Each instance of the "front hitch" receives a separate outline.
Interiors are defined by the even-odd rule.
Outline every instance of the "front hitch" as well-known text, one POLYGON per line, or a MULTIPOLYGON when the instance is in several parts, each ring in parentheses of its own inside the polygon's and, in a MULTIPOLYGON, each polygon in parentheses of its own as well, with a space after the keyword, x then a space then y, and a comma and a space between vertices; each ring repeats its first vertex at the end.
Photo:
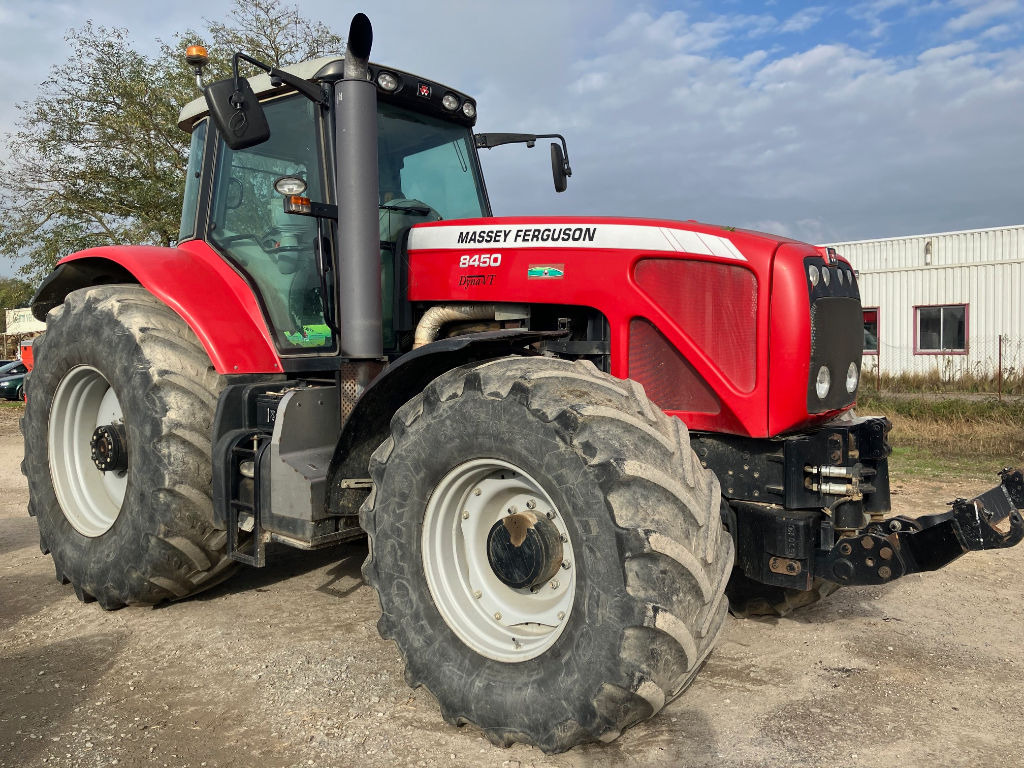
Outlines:
POLYGON ((948 512, 916 518, 896 517, 869 526, 865 533, 840 539, 830 551, 818 553, 815 571, 818 576, 845 585, 883 584, 910 573, 935 570, 944 567, 967 552, 1012 547, 1024 539, 1024 522, 1020 510, 1024 509, 1024 474, 1019 470, 1004 469, 1000 474, 1000 485, 970 500, 956 499, 948 512))

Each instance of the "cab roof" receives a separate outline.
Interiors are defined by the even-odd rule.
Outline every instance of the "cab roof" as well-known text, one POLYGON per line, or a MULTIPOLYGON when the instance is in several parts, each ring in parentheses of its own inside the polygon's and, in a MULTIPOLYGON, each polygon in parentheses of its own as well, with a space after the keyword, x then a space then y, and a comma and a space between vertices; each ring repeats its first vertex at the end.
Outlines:
MULTIPOLYGON (((404 103, 418 111, 428 113, 472 127, 476 121, 476 100, 463 93, 444 85, 413 74, 371 63, 369 67, 370 78, 375 82, 379 73, 383 71, 394 75, 398 84, 394 91, 385 91, 378 84, 378 96, 383 100, 400 104, 404 103), (454 109, 443 107, 443 98, 449 94, 458 98, 454 109), (462 108, 468 101, 474 109, 469 113, 464 113, 462 108)), ((342 79, 344 56, 327 56, 281 67, 284 71, 308 81, 331 82, 342 79)), ((201 97, 190 101, 179 113, 178 127, 189 133, 197 121, 210 114, 205 98, 201 97)), ((261 99, 274 94, 288 92, 289 88, 286 84, 274 85, 269 74, 262 73, 247 79, 255 95, 261 99)))
MULTIPOLYGON (((318 74, 332 64, 337 63, 337 67, 330 67, 328 71, 338 70, 345 59, 340 56, 327 56, 279 68, 302 79, 314 80, 318 74)), ((199 97, 186 104, 181 111, 178 120, 178 127, 187 132, 191 132, 194 123, 201 118, 206 116, 209 112, 205 97, 199 97)), ((261 98, 266 95, 276 92, 284 92, 288 89, 287 85, 274 86, 269 75, 265 72, 247 79, 254 93, 261 98)))

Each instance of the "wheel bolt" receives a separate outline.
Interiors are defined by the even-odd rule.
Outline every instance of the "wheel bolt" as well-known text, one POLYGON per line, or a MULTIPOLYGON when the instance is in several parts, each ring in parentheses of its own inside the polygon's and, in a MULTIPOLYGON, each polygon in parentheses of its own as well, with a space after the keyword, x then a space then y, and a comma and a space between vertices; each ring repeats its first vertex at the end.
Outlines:
POLYGON ((560 584, 558 580, 553 580, 550 584, 550 585, 553 590, 557 590, 559 588, 560 584))
POLYGON ((496 621, 500 621, 503 615, 499 612, 494 613, 494 617, 496 621))
POLYGON ((482 592, 479 590, 474 590, 473 593, 473 597, 476 599, 480 599, 482 596, 482 592))
POLYGON ((554 511, 552 510, 548 510, 550 511, 546 512, 546 517, 549 519, 554 519, 556 515, 554 511))
POLYGON ((462 519, 467 519, 471 516, 470 515, 469 511, 463 511, 462 515, 462 519))
POLYGON ((561 567, 563 570, 567 570, 571 567, 571 563, 567 560, 563 561, 562 560, 561 567))
POLYGON ((474 488, 473 493, 475 496, 480 496, 482 492, 480 488, 478 488, 480 487, 474 488))
POLYGON ((508 507, 507 512, 508 515, 513 515, 517 513, 518 512, 517 507, 513 505, 513 506, 508 507))
POLYGON ((536 501, 533 499, 529 499, 526 504, 527 508, 532 510, 536 508, 536 501))

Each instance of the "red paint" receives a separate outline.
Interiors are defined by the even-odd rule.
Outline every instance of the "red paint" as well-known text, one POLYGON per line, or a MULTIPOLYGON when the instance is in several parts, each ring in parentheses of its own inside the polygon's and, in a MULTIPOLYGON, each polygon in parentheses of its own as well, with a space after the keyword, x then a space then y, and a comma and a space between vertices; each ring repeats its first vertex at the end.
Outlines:
POLYGON ((27 371, 32 371, 34 363, 33 346, 33 339, 29 339, 21 341, 19 346, 20 352, 19 356, 22 362, 26 367, 27 371))
MULTIPOLYGON (((765 437, 825 421, 837 412, 808 416, 806 406, 810 352, 810 315, 803 258, 820 254, 814 246, 770 235, 691 222, 578 217, 514 217, 420 224, 415 229, 436 227, 553 226, 578 223, 582 225, 617 224, 681 230, 728 239, 747 261, 703 254, 631 248, 557 247, 517 247, 506 243, 410 250, 410 299, 417 302, 438 303, 484 302, 569 304, 594 307, 608 319, 611 335, 611 374, 627 378, 630 323, 637 317, 650 322, 718 396, 721 406, 717 413, 669 410, 693 429, 765 437), (635 277, 638 263, 645 259, 696 261, 751 272, 756 289, 755 308, 723 305, 720 295, 707 302, 706 292, 714 289, 714 279, 675 283, 681 296, 673 303, 653 289, 643 290, 635 277), (499 267, 459 267, 462 256, 501 252, 499 267), (538 265, 564 265, 563 278, 528 279, 527 268, 538 265), (713 311, 680 312, 687 302, 713 311), (750 353, 741 365, 736 355, 739 348, 750 353), (466 281, 466 275, 484 275, 486 279, 466 281), (715 301, 722 307, 716 318, 715 301), (686 290, 701 291, 687 297, 686 290)), ((724 290, 722 294, 743 297, 744 290, 724 290)), ((722 272, 711 267, 693 273, 722 272)))
POLYGON ((274 373, 283 370, 259 306, 248 284, 206 242, 193 240, 174 248, 147 246, 107 246, 90 249, 66 256, 61 263, 84 259, 102 259, 117 263, 129 271, 143 287, 181 316, 201 341, 218 373, 274 373))

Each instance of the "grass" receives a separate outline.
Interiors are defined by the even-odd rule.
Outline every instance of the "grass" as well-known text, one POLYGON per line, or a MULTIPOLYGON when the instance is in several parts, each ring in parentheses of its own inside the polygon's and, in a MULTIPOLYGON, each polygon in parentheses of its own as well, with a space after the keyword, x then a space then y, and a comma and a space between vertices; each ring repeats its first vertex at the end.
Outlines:
POLYGON ((895 472, 938 480, 951 474, 991 479, 994 472, 1004 466, 1024 466, 1024 403, 989 399, 977 400, 954 396, 934 397, 879 396, 869 392, 860 396, 857 409, 860 414, 887 416, 894 425, 888 441, 895 447, 889 464, 895 472))
POLYGON ((941 393, 950 394, 975 393, 997 393, 1001 387, 1003 395, 1019 396, 1024 395, 1024 372, 1012 368, 1004 369, 1001 385, 996 376, 986 371, 964 371, 950 376, 937 369, 924 373, 914 373, 891 375, 883 372, 879 379, 873 370, 865 370, 862 391, 869 388, 873 393, 879 390, 883 393, 941 393))

